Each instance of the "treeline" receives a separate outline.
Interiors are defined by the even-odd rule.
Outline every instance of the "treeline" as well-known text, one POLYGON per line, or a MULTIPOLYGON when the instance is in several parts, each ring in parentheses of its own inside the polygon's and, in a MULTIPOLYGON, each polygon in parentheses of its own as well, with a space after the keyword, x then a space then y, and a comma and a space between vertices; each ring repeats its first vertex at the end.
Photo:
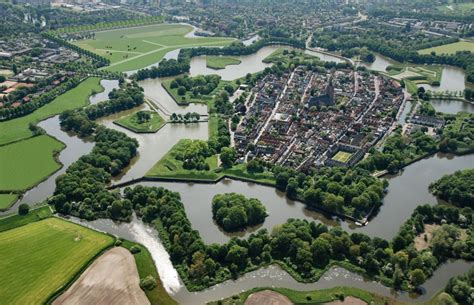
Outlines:
POLYGON ((106 58, 91 51, 84 49, 65 40, 59 37, 54 35, 54 33, 48 32, 43 32, 41 33, 43 37, 59 44, 72 50, 78 53, 78 54, 89 58, 96 62, 97 67, 101 67, 110 64, 110 60, 106 58))
POLYGON ((467 170, 457 171, 453 174, 444 176, 430 185, 430 191, 440 198, 462 207, 467 207, 474 208, 474 169, 465 169, 467 170))
POLYGON ((371 277, 393 287, 412 290, 423 283, 433 272, 439 264, 449 258, 473 259, 471 239, 464 240, 442 239, 447 234, 459 234, 461 228, 468 228, 470 232, 472 209, 461 210, 455 208, 440 206, 433 207, 425 206, 419 207, 404 227, 402 233, 390 242, 377 237, 371 238, 361 233, 350 234, 338 227, 332 228, 313 222, 292 219, 277 227, 270 233, 265 229, 261 230, 245 239, 233 238, 225 244, 204 244, 199 233, 191 227, 178 193, 174 193, 163 188, 137 186, 124 191, 125 201, 130 202, 137 215, 148 223, 155 224, 177 270, 189 289, 193 291, 203 289, 271 263, 278 263, 298 280, 307 282, 316 280, 327 267, 336 264, 371 277), (421 234, 425 223, 441 224, 439 235, 427 249, 417 251, 413 243, 414 236, 421 234))
POLYGON ((126 84, 123 84, 120 89, 113 89, 109 94, 109 100, 101 102, 97 104, 88 106, 79 110, 72 110, 63 112, 60 116, 60 124, 62 128, 68 131, 73 131, 77 133, 82 137, 87 137, 93 134, 97 126, 97 124, 92 120, 125 110, 131 109, 144 103, 144 95, 141 88, 134 82, 126 84))
POLYGON ((156 66, 139 70, 133 77, 137 80, 141 80, 149 78, 154 78, 172 76, 184 73, 189 72, 190 68, 190 61, 192 57, 204 55, 215 55, 235 56, 248 55, 256 52, 264 46, 280 44, 278 45, 286 45, 303 49, 305 48, 305 43, 301 41, 288 38, 277 37, 262 39, 248 46, 246 46, 240 42, 235 42, 228 46, 220 48, 216 47, 208 47, 186 48, 181 49, 178 56, 178 60, 172 59, 165 59, 161 61, 157 68, 156 66))
POLYGON ((114 29, 134 27, 155 24, 163 22, 163 16, 141 16, 137 14, 133 17, 140 17, 138 18, 129 18, 122 20, 117 20, 103 21, 103 19, 98 19, 94 22, 81 24, 83 25, 70 26, 57 29, 55 32, 59 34, 68 33, 87 32, 100 31, 114 29))
MULTIPOLYGON (((57 97, 62 94, 70 90, 80 84, 82 79, 75 77, 69 79, 62 84, 58 86, 47 92, 43 93, 39 96, 34 98, 29 102, 23 103, 17 107, 4 107, 0 109, 0 121, 4 121, 24 116, 33 112, 37 109, 47 104, 52 101, 57 97)), ((19 88, 17 93, 13 92, 13 97, 18 98, 22 98, 28 95, 28 92, 35 90, 43 90, 37 87, 42 87, 40 84, 31 89, 27 89, 19 88)), ((48 80, 52 82, 55 78, 48 80)))
POLYGON ((469 305, 474 304, 474 296, 472 293, 472 289, 474 286, 474 267, 469 270, 467 274, 455 277, 450 279, 446 288, 445 287, 445 292, 451 296, 459 305, 469 305))
POLYGON ((215 196, 212 201, 212 211, 213 217, 219 225, 226 231, 235 231, 244 229, 248 226, 252 226, 263 223, 267 215, 265 207, 258 199, 252 198, 247 198, 241 194, 231 193, 219 194, 215 196))

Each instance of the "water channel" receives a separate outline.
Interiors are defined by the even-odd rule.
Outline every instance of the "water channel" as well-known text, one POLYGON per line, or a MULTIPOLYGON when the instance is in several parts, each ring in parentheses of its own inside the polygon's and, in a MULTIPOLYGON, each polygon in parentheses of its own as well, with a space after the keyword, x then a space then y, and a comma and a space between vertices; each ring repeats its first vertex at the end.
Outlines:
MULTIPOLYGON (((239 181, 227 180, 211 185, 184 183, 147 182, 143 185, 162 186, 180 193, 188 216, 194 228, 198 230, 206 243, 216 242, 221 243, 226 242, 232 235, 225 234, 212 222, 211 201, 215 194, 229 192, 237 192, 249 197, 258 198, 265 204, 269 215, 263 225, 237 235, 246 236, 252 231, 262 228, 272 229, 275 225, 280 224, 291 218, 299 218, 318 221, 331 226, 340 225, 346 230, 363 232, 369 235, 390 239, 396 234, 400 225, 409 217, 416 206, 423 203, 438 204, 437 199, 428 192, 428 185, 443 175, 451 173, 456 170, 471 167, 474 162, 474 155, 456 157, 449 155, 438 154, 410 165, 398 175, 388 177, 390 184, 384 203, 377 216, 365 227, 358 227, 353 224, 327 218, 318 212, 307 210, 302 203, 290 200, 273 188, 239 181)), ((169 256, 162 245, 157 232, 137 219, 128 224, 103 219, 90 222, 79 221, 91 227, 127 238, 145 244, 152 254, 165 287, 180 304, 199 304, 229 296, 254 287, 269 286, 285 287, 300 290, 313 290, 344 285, 359 288, 404 300, 410 300, 409 294, 394 295, 390 289, 378 283, 368 281, 357 275, 340 268, 331 268, 318 282, 311 284, 302 284, 297 282, 289 275, 276 266, 272 266, 249 273, 235 281, 229 281, 198 293, 191 293, 184 287, 170 261, 169 256)), ((138 110, 132 109, 102 119, 98 122, 114 129, 119 130, 138 140, 140 146, 138 155, 123 175, 116 177, 114 182, 122 182, 143 176, 169 149, 181 139, 208 139, 208 123, 191 124, 187 125, 167 124, 159 132, 152 134, 136 134, 114 124, 113 120, 138 110)), ((53 193, 55 178, 82 155, 86 154, 93 148, 93 143, 89 143, 61 131, 59 127, 58 116, 39 123, 51 135, 66 143, 67 147, 58 157, 65 166, 47 180, 25 194, 21 202, 40 202, 53 193)), ((207 108, 203 105, 178 106, 161 86, 161 79, 141 81, 146 97, 168 112, 181 112, 195 111, 205 115, 207 108)), ((425 293, 416 300, 422 301, 431 298, 436 292, 444 287, 449 277, 463 273, 472 265, 462 261, 455 261, 442 266, 424 285, 425 293)), ((233 78, 242 76, 256 68, 242 62, 239 66, 228 66, 218 72, 225 78, 231 78, 227 69, 238 69, 233 78)), ((255 54, 245 57, 248 62, 260 63, 262 59, 273 51, 276 47, 265 47, 255 54)), ((104 92, 91 97, 91 104, 106 99, 108 94, 117 85, 103 81, 104 92)), ((196 64, 201 59, 197 58, 191 73, 202 74, 216 73, 206 68, 197 68, 196 64)), ((258 64, 260 70, 266 66, 258 64)))

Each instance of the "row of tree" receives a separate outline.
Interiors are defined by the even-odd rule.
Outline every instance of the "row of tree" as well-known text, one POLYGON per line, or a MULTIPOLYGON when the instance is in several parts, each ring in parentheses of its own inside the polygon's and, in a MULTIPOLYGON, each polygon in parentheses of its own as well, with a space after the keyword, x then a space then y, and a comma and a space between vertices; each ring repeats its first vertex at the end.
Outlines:
MULTIPOLYGON (((62 84, 38 96, 31 99, 31 101, 23 103, 17 107, 4 107, 0 109, 0 121, 8 120, 20 117, 31 113, 43 106, 54 100, 55 98, 80 84, 82 79, 75 77, 69 79, 62 84)), ((28 93, 32 92, 35 90, 42 90, 43 87, 39 84, 33 88, 21 88, 14 91, 9 99, 18 98, 22 98, 28 95, 28 93), (20 91, 16 93, 15 91, 20 91)), ((55 80, 55 78, 51 78, 51 82, 55 80)))
POLYGON ((157 68, 156 66, 139 70, 133 77, 137 80, 141 80, 145 79, 178 75, 184 73, 189 72, 190 68, 190 61, 192 57, 206 55, 222 55, 233 56, 248 55, 254 53, 265 46, 272 45, 287 45, 302 49, 306 48, 304 42, 288 38, 278 37, 262 39, 252 45, 246 46, 240 42, 235 42, 228 46, 220 48, 216 47, 208 47, 184 48, 180 50, 177 60, 173 59, 163 59, 159 64, 157 68))

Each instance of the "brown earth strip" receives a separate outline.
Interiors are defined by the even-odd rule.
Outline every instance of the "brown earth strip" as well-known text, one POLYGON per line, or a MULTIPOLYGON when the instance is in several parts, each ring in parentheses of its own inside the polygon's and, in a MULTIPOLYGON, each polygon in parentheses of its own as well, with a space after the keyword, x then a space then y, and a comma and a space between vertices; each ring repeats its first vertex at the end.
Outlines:
POLYGON ((350 296, 346 296, 343 301, 341 301, 339 300, 326 303, 322 303, 324 304, 329 305, 367 305, 367 303, 361 299, 350 296))
POLYGON ((293 303, 285 296, 281 294, 274 291, 268 290, 264 290, 250 295, 245 302, 245 305, 293 305, 293 303))

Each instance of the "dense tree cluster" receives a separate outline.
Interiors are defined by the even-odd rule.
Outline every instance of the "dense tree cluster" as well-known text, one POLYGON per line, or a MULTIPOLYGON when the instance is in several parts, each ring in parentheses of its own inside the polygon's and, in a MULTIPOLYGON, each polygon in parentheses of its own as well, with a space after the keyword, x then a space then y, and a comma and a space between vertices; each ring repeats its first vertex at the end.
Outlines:
MULTIPOLYGON (((67 80, 62 84, 48 91, 43 93, 37 97, 32 98, 31 102, 24 103, 17 107, 6 107, 0 108, 0 120, 2 121, 17 118, 29 114, 52 101, 60 95, 77 86, 82 80, 78 78, 74 77, 67 80)), ((41 82, 32 88, 22 87, 12 92, 8 99, 13 102, 23 98, 29 94, 40 90, 49 85, 48 82, 52 82, 58 78, 57 76, 41 82)))
POLYGON ((183 162, 183 168, 189 170, 195 169, 200 170, 208 170, 210 169, 209 165, 206 161, 207 158, 215 154, 214 150, 210 148, 207 141, 199 140, 193 140, 188 142, 183 149, 176 153, 175 158, 183 162))
POLYGON ((444 118, 446 120, 446 124, 442 132, 441 139, 439 145, 439 149, 443 152, 468 153, 474 151, 474 114, 465 112, 461 112, 456 115, 445 115, 444 118))
POLYGON ((472 293, 472 289, 474 286, 474 268, 471 268, 466 275, 463 275, 456 277, 450 279, 447 286, 445 290, 459 305, 469 305, 474 303, 474 296, 472 293))
POLYGON ((196 96, 203 95, 208 95, 216 89, 219 84, 221 77, 217 75, 211 75, 191 77, 186 75, 175 78, 170 84, 170 89, 178 89, 178 94, 183 97, 187 92, 191 92, 193 96, 198 97, 196 96))
POLYGON ((172 113, 172 115, 170 117, 170 121, 172 122, 179 123, 183 122, 186 123, 197 122, 199 121, 201 117, 199 113, 195 112, 188 112, 183 115, 184 114, 180 114, 172 113))
POLYGON ((430 190, 436 195, 445 200, 460 206, 465 207, 463 206, 474 208, 474 169, 465 169, 467 170, 457 171, 453 174, 444 176, 440 179, 430 185, 430 190))
POLYGON ((92 135, 96 127, 96 123, 92 120, 114 113, 133 108, 144 103, 144 95, 141 88, 136 83, 132 82, 133 83, 123 84, 120 89, 113 89, 109 94, 109 100, 85 107, 84 109, 78 110, 72 110, 63 112, 60 116, 60 123, 62 128, 68 131, 73 131, 77 133, 82 137, 86 137, 92 135))
POLYGON ((149 78, 153 78, 178 75, 190 71, 190 61, 192 57, 204 55, 227 55, 231 56, 248 55, 254 53, 263 47, 269 45, 287 45, 304 49, 306 45, 302 41, 286 38, 276 37, 274 38, 263 39, 249 46, 246 46, 239 42, 232 43, 230 46, 220 48, 216 47, 208 47, 186 48, 181 49, 177 60, 173 59, 163 59, 159 64, 157 68, 156 66, 139 70, 133 77, 137 80, 141 80, 149 78))
POLYGON ((214 220, 226 231, 235 231, 244 229, 248 226, 252 226, 263 223, 266 216, 267 216, 265 207, 258 199, 252 198, 247 198, 241 194, 231 193, 219 194, 215 196, 212 201, 212 212, 214 220))
POLYGON ((332 213, 349 215, 359 219, 363 218, 373 209, 381 206, 384 195, 384 191, 388 184, 386 180, 380 180, 371 176, 368 172, 359 168, 349 169, 333 167, 331 168, 322 168, 318 170, 312 175, 307 175, 300 173, 288 168, 282 168, 277 166, 272 168, 275 176, 277 189, 285 190, 288 198, 298 199, 302 200, 310 207, 325 210, 332 213))
POLYGON ((337 227, 329 229, 324 225, 304 220, 291 220, 274 228, 271 234, 264 229, 250 235, 248 239, 240 239, 234 238, 224 244, 204 244, 198 232, 191 227, 178 193, 174 193, 162 188, 138 186, 131 188, 126 188, 124 192, 126 201, 131 203, 138 216, 147 222, 155 224, 176 268, 189 289, 194 290, 201 289, 239 275, 268 263, 277 262, 294 276, 303 281, 317 280, 322 270, 333 264, 337 264, 380 280, 388 285, 406 290, 413 289, 430 276, 440 263, 449 258, 463 258, 469 260, 474 258, 472 238, 463 239, 439 238, 433 240, 428 248, 418 251, 414 246, 414 238, 423 232, 425 224, 446 224, 449 228, 440 227, 445 232, 467 230, 467 235, 471 235, 472 209, 460 210, 452 207, 440 206, 431 207, 427 205, 418 207, 412 216, 392 242, 375 237, 371 238, 361 233, 348 233, 337 227))
POLYGON ((69 167, 65 174, 59 176, 56 180, 56 189, 53 197, 50 198, 49 203, 54 205, 57 211, 61 213, 74 215, 86 219, 95 219, 101 217, 106 217, 119 220, 129 220, 131 216, 131 206, 130 202, 121 199, 120 194, 116 192, 111 192, 105 187, 110 183, 111 177, 117 175, 129 164, 131 159, 136 156, 138 144, 136 140, 128 137, 123 133, 100 126, 94 131, 94 141, 97 143, 91 153, 83 156, 69 167))

